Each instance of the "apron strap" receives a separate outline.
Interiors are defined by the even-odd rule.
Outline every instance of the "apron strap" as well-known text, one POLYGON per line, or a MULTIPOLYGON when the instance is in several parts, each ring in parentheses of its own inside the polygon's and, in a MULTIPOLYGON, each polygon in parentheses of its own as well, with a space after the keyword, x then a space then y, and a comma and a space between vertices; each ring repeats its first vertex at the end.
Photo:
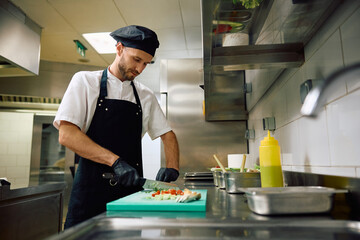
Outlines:
POLYGON ((142 115, 142 109, 140 100, 134 84, 132 80, 131 82, 131 85, 133 89, 134 94, 136 99, 136 102, 139 108, 139 110, 141 113, 142 115))
POLYGON ((105 69, 102 74, 100 86, 100 93, 99 98, 100 98, 104 99, 107 95, 107 69, 105 69))
MULTIPOLYGON (((100 91, 99 98, 104 100, 107 95, 107 69, 105 69, 102 73, 101 81, 100 86, 100 91)), ((132 80, 131 82, 131 87, 132 85, 134 95, 136 100, 136 104, 137 104, 142 115, 142 109, 140 99, 137 92, 134 84, 132 80)))

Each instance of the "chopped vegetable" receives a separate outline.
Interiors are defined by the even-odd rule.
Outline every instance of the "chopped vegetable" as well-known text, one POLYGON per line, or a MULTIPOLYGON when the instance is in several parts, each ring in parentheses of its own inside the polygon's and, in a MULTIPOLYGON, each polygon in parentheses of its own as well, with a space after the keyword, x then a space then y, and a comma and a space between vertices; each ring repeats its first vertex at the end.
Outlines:
POLYGON ((235 4, 239 2, 240 3, 247 9, 251 9, 256 7, 259 6, 262 1, 263 0, 233 0, 233 4, 235 4))
POLYGON ((169 190, 159 190, 153 191, 151 195, 153 197, 146 197, 146 199, 164 200, 174 200, 180 195, 184 195, 184 192, 181 190, 171 189, 167 189, 169 190))

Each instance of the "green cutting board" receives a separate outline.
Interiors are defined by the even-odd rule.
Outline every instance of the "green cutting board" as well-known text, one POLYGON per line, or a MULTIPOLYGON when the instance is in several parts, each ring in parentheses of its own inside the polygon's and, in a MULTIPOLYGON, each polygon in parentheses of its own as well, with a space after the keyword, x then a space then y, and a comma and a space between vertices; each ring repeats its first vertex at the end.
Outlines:
POLYGON ((145 198, 151 196, 151 193, 143 191, 138 192, 130 195, 108 203, 106 207, 108 211, 206 211, 206 206, 207 190, 195 190, 191 189, 191 191, 197 192, 201 193, 201 198, 202 199, 186 203, 178 203, 173 200, 163 200, 147 199, 145 198))

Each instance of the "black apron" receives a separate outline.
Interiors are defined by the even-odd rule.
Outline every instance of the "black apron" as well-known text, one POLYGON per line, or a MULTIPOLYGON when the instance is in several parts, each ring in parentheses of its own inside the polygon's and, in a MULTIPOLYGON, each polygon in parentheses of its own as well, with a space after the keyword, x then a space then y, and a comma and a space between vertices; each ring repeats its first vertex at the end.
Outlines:
MULTIPOLYGON (((107 70, 104 70, 101 78, 100 92, 95 112, 91 123, 86 135, 91 138, 94 142, 120 156, 131 166, 135 168, 141 177, 143 176, 142 163, 141 141, 142 125, 142 110, 139 97, 132 81, 131 83, 136 100, 136 104, 128 101, 112 99, 104 99, 107 95, 107 70)), ((118 184, 114 186, 110 185, 109 180, 102 177, 103 173, 113 172, 111 167, 80 157, 78 168, 75 176, 71 194, 65 226, 67 228, 86 220, 103 212, 106 211, 106 203, 120 198, 141 190, 141 187, 137 187, 127 188, 118 184)))

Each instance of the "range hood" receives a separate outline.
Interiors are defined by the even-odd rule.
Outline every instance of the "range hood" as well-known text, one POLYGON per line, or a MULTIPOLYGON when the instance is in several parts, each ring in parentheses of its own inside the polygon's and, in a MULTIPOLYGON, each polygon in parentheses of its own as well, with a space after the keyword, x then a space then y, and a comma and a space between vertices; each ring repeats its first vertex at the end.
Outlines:
POLYGON ((24 14, 22 11, 10 2, 6 0, 0 0, 0 77, 25 76, 39 75, 40 49, 40 42, 41 28, 24 14))
POLYGON ((304 47, 324 22, 341 2, 341 0, 288 0, 284 1, 262 0, 258 7, 251 9, 247 9, 241 5, 240 1, 226 0, 202 0, 201 6, 202 10, 202 27, 205 101, 205 117, 206 121, 241 120, 248 120, 248 114, 246 109, 245 70, 254 69, 279 69, 278 77, 285 68, 300 67, 304 62, 304 47), (275 33, 279 33, 279 39, 274 39, 275 33))

